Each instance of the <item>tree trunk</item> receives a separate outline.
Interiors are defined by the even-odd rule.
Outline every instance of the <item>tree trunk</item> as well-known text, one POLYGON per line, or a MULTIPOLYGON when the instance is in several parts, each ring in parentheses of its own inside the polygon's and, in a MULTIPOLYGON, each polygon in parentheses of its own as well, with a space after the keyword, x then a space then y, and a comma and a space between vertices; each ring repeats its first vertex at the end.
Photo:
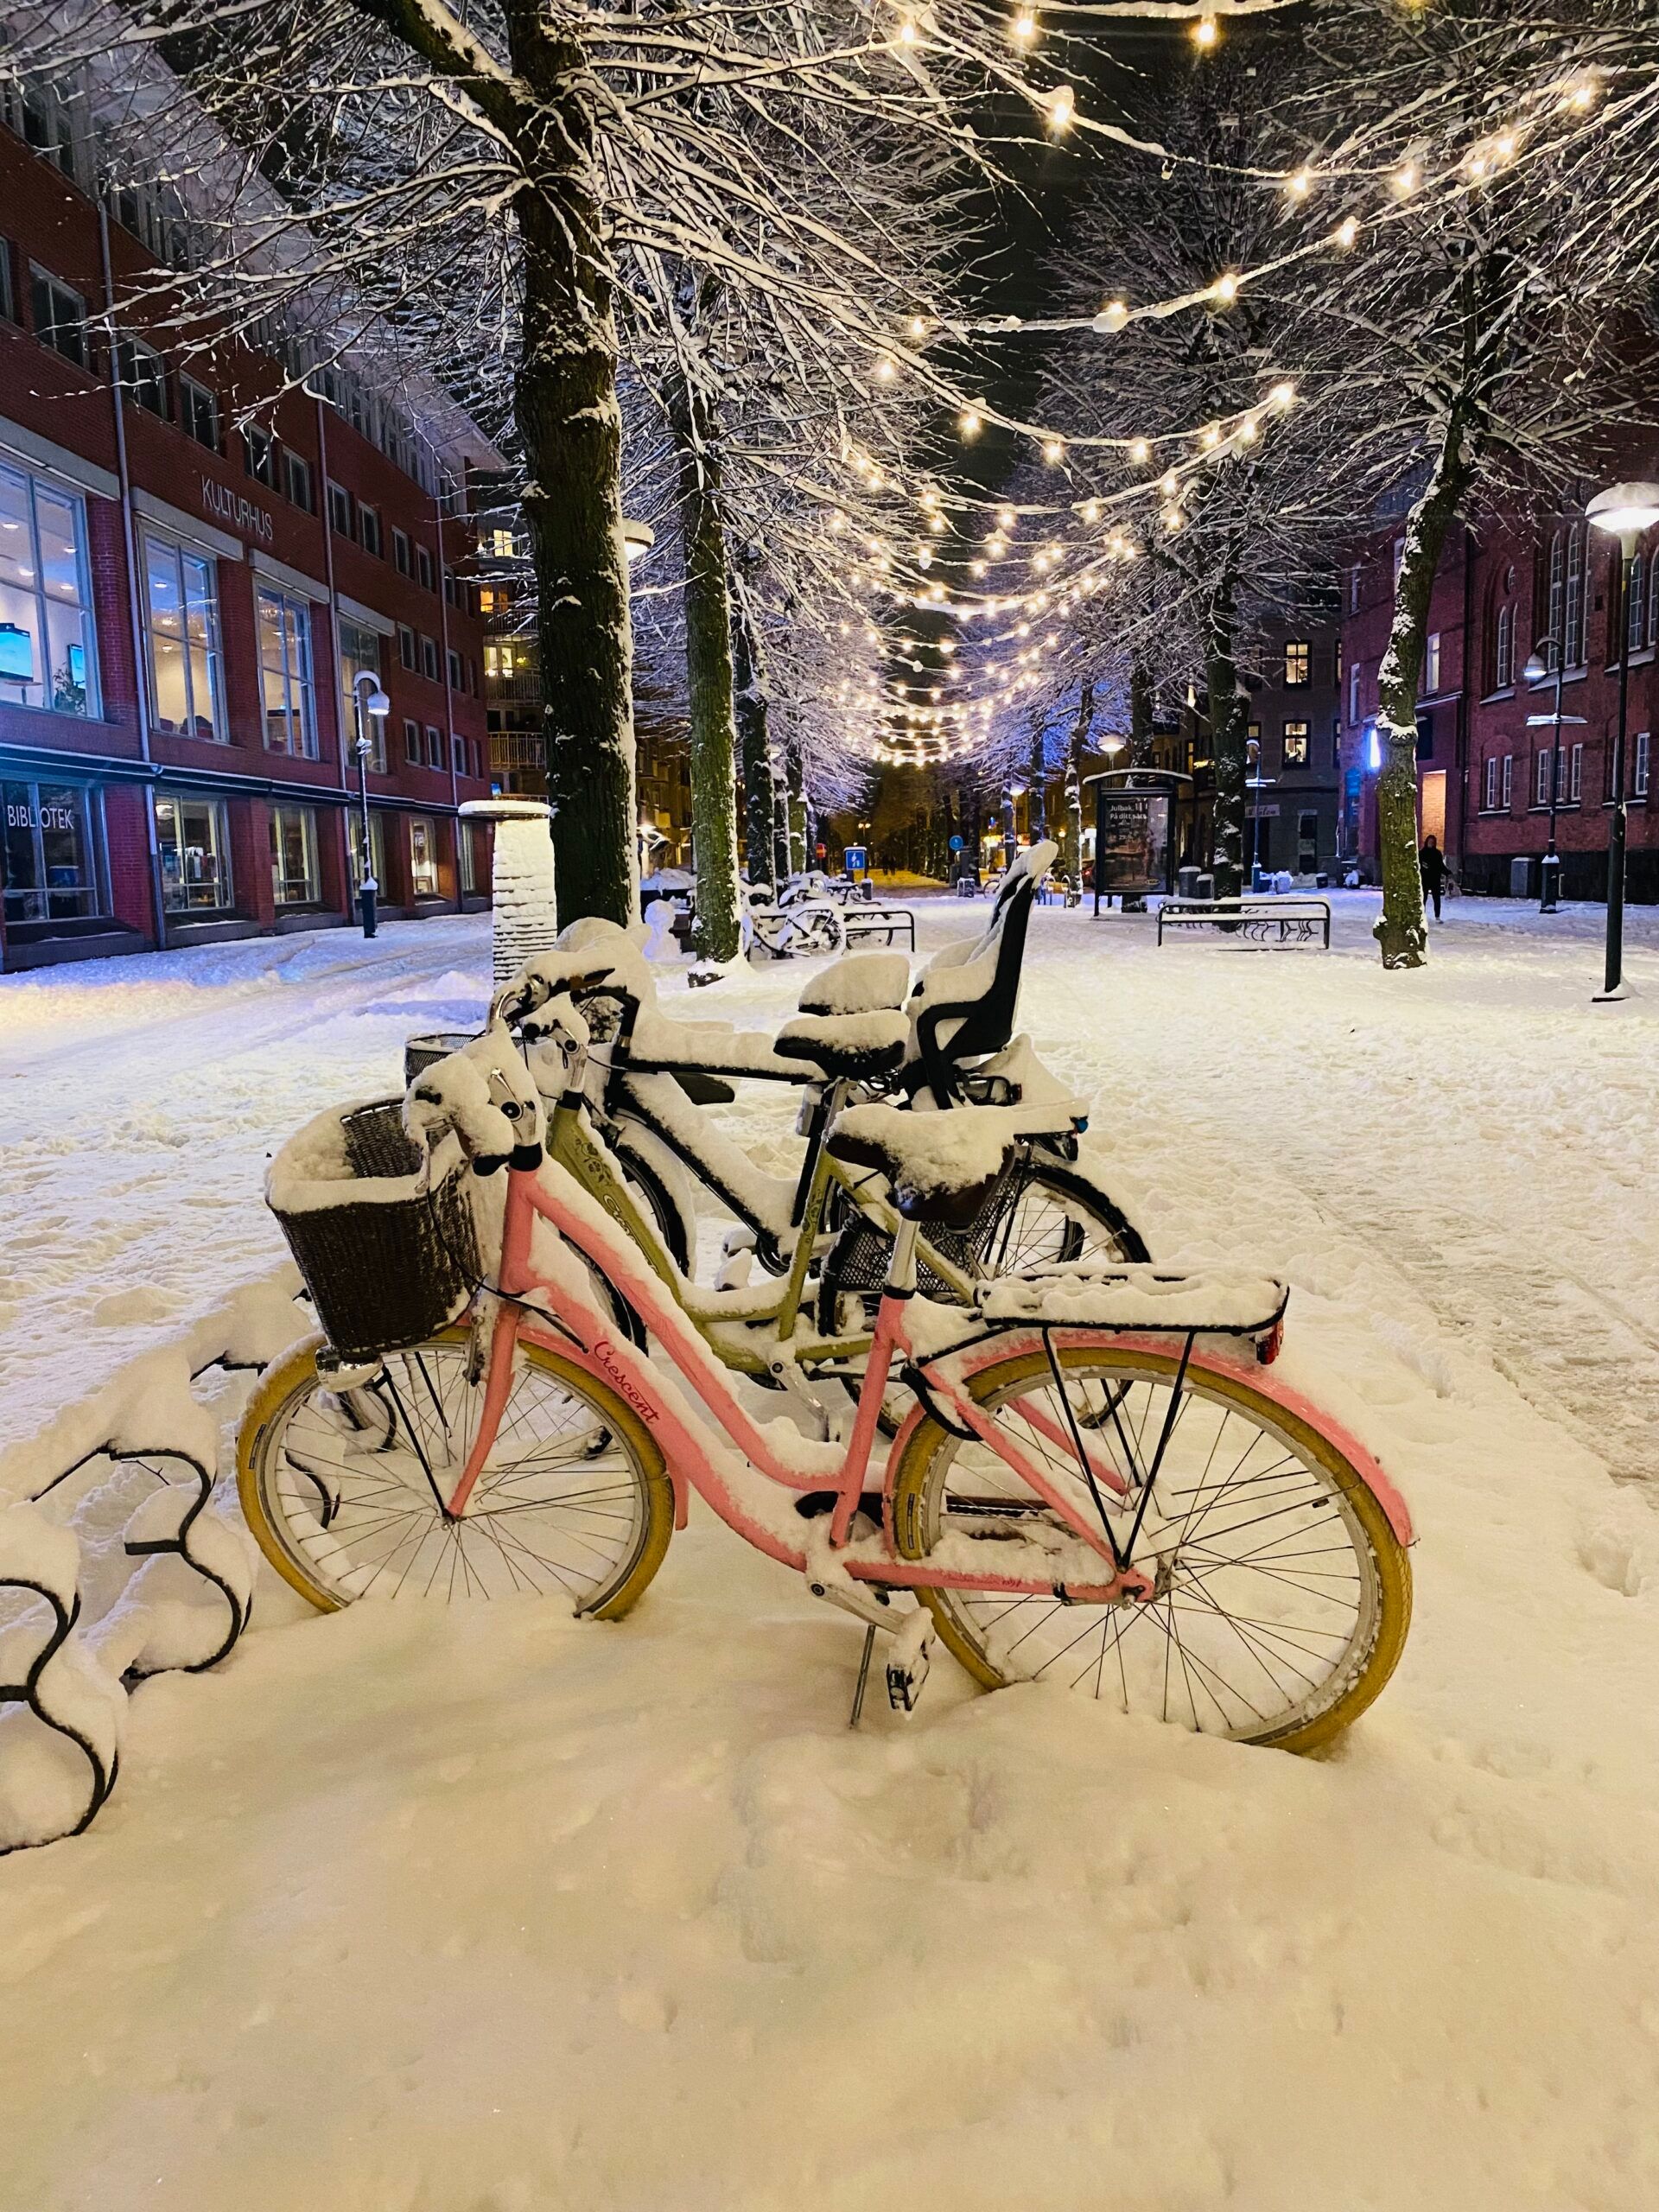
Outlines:
POLYGON ((724 963, 736 957, 741 944, 731 603, 719 502, 720 478, 702 404, 684 376, 677 373, 667 391, 667 410, 677 448, 680 515, 684 551, 683 607, 690 714, 691 808, 696 881, 693 948, 699 960, 724 963))
POLYGON ((1154 696, 1150 672, 1142 663, 1135 662, 1131 667, 1129 690, 1130 721, 1130 741, 1128 766, 1137 767, 1149 765, 1153 754, 1154 696))
POLYGON ((1081 686, 1077 715, 1071 734, 1065 779, 1066 845, 1065 868, 1074 890, 1081 896, 1083 862, 1082 855, 1083 828, 1080 762, 1092 721, 1094 695, 1092 680, 1085 678, 1081 686))
POLYGON ((513 202, 523 245, 522 339, 514 381, 514 409, 528 474, 523 498, 535 576, 543 720, 560 922, 596 914, 626 925, 638 912, 637 810, 632 700, 632 639, 620 489, 621 424, 616 387, 617 348, 612 257, 601 220, 593 168, 594 132, 581 46, 552 35, 532 0, 512 0, 506 16, 511 64, 540 104, 523 126, 518 152, 533 182, 513 202))
POLYGON ((739 597, 734 601, 732 634, 734 709, 739 739, 745 807, 745 836, 751 886, 770 882, 775 865, 773 832, 774 797, 768 733, 768 711, 760 645, 747 607, 739 597))
POLYGON ((1046 772, 1046 734, 1040 722, 1033 722, 1028 771, 1028 820, 1031 842, 1035 843, 1047 837, 1046 772))
POLYGON ((1213 868, 1217 898, 1238 897, 1243 883, 1248 701, 1240 681, 1236 656, 1236 579, 1225 569, 1218 579, 1211 604, 1206 645, 1206 681, 1215 784, 1213 868))
POLYGON ((791 860, 785 760, 780 759, 772 765, 772 781, 773 873, 775 887, 780 893, 793 872, 791 860))
POLYGON ((1474 474, 1462 406, 1453 404, 1433 474, 1407 520, 1389 640, 1379 669, 1377 732, 1384 756, 1377 791, 1378 857, 1384 908, 1375 927, 1384 969, 1418 968, 1427 963, 1427 935, 1418 843, 1417 796, 1417 701, 1433 584, 1449 529, 1474 474))
POLYGON ((791 743, 786 754, 787 821, 791 874, 804 874, 809 863, 809 812, 804 785, 804 764, 798 744, 791 743))

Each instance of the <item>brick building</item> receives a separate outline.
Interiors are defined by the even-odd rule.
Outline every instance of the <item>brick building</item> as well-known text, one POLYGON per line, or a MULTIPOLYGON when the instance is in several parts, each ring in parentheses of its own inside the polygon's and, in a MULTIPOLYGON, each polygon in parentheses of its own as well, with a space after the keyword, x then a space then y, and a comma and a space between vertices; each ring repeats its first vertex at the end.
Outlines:
POLYGON ((313 367, 276 332, 262 349, 231 338, 182 357, 132 298, 132 289, 191 255, 191 219, 182 202, 109 184, 94 86, 7 92, 0 101, 0 810, 4 828, 0 962, 5 968, 346 920, 362 872, 353 678, 372 670, 391 704, 367 769, 371 856, 385 912, 411 917, 485 901, 489 866, 483 833, 459 820, 458 805, 490 791, 483 686, 484 627, 472 571, 469 474, 499 460, 464 413, 428 378, 366 368, 359 353, 313 367))
MULTIPOLYGON (((1419 834, 1436 834, 1465 891, 1535 894, 1553 814, 1567 899, 1605 897, 1623 615, 1630 658, 1625 779, 1628 815, 1627 894, 1635 900, 1659 901, 1659 821, 1650 805, 1650 737, 1659 702, 1655 662, 1659 639, 1659 533, 1637 549, 1625 607, 1620 608, 1618 543, 1586 525, 1582 505, 1596 487, 1586 485, 1581 499, 1557 512, 1510 516, 1483 531, 1452 531, 1433 588, 1418 715, 1419 834), (1559 667, 1563 720, 1558 753, 1553 721, 1559 667), (1524 670, 1535 650, 1547 673, 1529 683, 1524 670)), ((1344 574, 1343 779, 1360 855, 1376 875, 1376 674, 1390 632, 1399 522, 1360 549, 1344 574)), ((1654 476, 1656 454, 1633 460, 1625 474, 1654 476)))

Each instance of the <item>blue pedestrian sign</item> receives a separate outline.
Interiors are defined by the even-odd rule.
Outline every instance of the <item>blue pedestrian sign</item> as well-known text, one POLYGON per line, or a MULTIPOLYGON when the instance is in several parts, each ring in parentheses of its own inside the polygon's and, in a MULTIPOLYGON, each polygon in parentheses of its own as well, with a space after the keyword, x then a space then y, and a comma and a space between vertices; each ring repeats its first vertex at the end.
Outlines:
POLYGON ((949 850, 953 854, 961 852, 964 847, 964 839, 959 835, 952 835, 949 841, 949 850))
POLYGON ((861 846, 849 846, 844 849, 843 860, 844 872, 850 877, 857 877, 868 872, 868 849, 861 846))

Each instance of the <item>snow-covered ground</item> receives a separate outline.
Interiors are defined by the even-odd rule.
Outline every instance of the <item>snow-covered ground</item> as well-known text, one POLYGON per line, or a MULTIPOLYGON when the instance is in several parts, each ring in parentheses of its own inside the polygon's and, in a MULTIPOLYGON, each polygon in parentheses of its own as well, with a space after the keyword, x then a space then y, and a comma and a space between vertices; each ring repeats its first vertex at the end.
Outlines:
MULTIPOLYGON (((1337 1757, 1319 1764, 1194 1740, 1039 1689, 974 1698, 941 1658, 918 1717, 844 1725, 858 1635, 704 1519, 677 1541, 644 1605, 620 1628, 577 1628, 539 1607, 372 1611, 297 1622, 277 1603, 217 1675, 158 1680, 135 1697, 120 1789, 89 1836, 0 1864, 0 2078, 10 2093, 0 2206, 514 2212, 552 2203, 666 2212, 980 2207, 1637 2212, 1659 2202, 1659 1205, 1650 1169, 1659 1038, 1659 925, 1633 915, 1630 1003, 1594 1009, 1599 918, 1454 902, 1426 974, 1384 977, 1365 942, 1374 901, 1344 898, 1331 956, 1153 940, 1144 919, 1036 912, 1021 1023, 1094 1107, 1093 1131, 1160 1256, 1224 1257, 1291 1276, 1290 1371, 1379 1452, 1417 1511, 1417 1621, 1395 1681, 1337 1757)), ((372 957, 345 932, 0 982, 0 1434, 14 1437, 278 1253, 257 1198, 264 1154, 315 1104, 391 1087, 404 1032, 461 1019, 484 995, 485 931, 464 922, 387 928, 372 957)), ((732 977, 695 1010, 770 1023, 804 980, 798 966, 732 977)), ((982 908, 925 904, 923 950, 973 926, 982 908)), ((748 1127, 782 1143, 775 1101, 748 1127)))

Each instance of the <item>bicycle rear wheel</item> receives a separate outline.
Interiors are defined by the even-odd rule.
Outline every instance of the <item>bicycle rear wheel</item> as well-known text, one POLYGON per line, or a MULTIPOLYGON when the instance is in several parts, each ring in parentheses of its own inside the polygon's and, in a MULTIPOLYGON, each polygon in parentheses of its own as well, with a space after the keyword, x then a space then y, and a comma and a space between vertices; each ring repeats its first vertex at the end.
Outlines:
POLYGON ((469 1332, 455 1327, 416 1347, 389 1355, 367 1384, 341 1391, 316 1366, 321 1338, 301 1344, 268 1372, 247 1408, 238 1438, 238 1492, 248 1524, 272 1567, 318 1610, 334 1611, 365 1597, 474 1600, 529 1592, 562 1597, 580 1614, 614 1619, 635 1604, 660 1563, 673 1526, 672 1495, 658 1449, 631 1409, 583 1370, 539 1347, 523 1345, 495 1446, 464 1516, 451 1522, 441 1506, 460 1480, 482 1411, 483 1387, 468 1375, 469 1332))
MULTIPOLYGON (((1174 1357, 1106 1346, 1057 1351, 1064 1397, 1043 1351, 1014 1356, 976 1376, 972 1394, 1006 1434, 1091 1522, 1104 1520, 1126 1550, 1137 1511, 1146 1506, 1130 1562, 1154 1577, 1157 1594, 1147 1603, 1092 1608, 1045 1596, 924 1590, 946 1647, 984 1688, 1037 1680, 1202 1732, 1306 1752, 1329 1742, 1374 1701, 1398 1662, 1410 1618, 1410 1562, 1378 1499, 1338 1443, 1230 1370, 1190 1365, 1178 1394, 1174 1357), (1071 1421, 1124 1486, 1089 1488, 1070 1440, 1071 1421)), ((918 1425, 894 1484, 894 1528, 900 1555, 924 1560, 948 1539, 958 1566, 963 1542, 983 1544, 988 1574, 1007 1560, 1012 1535, 1052 1545, 1072 1541, 1061 1518, 982 1443, 951 1433, 929 1417, 918 1425)))

